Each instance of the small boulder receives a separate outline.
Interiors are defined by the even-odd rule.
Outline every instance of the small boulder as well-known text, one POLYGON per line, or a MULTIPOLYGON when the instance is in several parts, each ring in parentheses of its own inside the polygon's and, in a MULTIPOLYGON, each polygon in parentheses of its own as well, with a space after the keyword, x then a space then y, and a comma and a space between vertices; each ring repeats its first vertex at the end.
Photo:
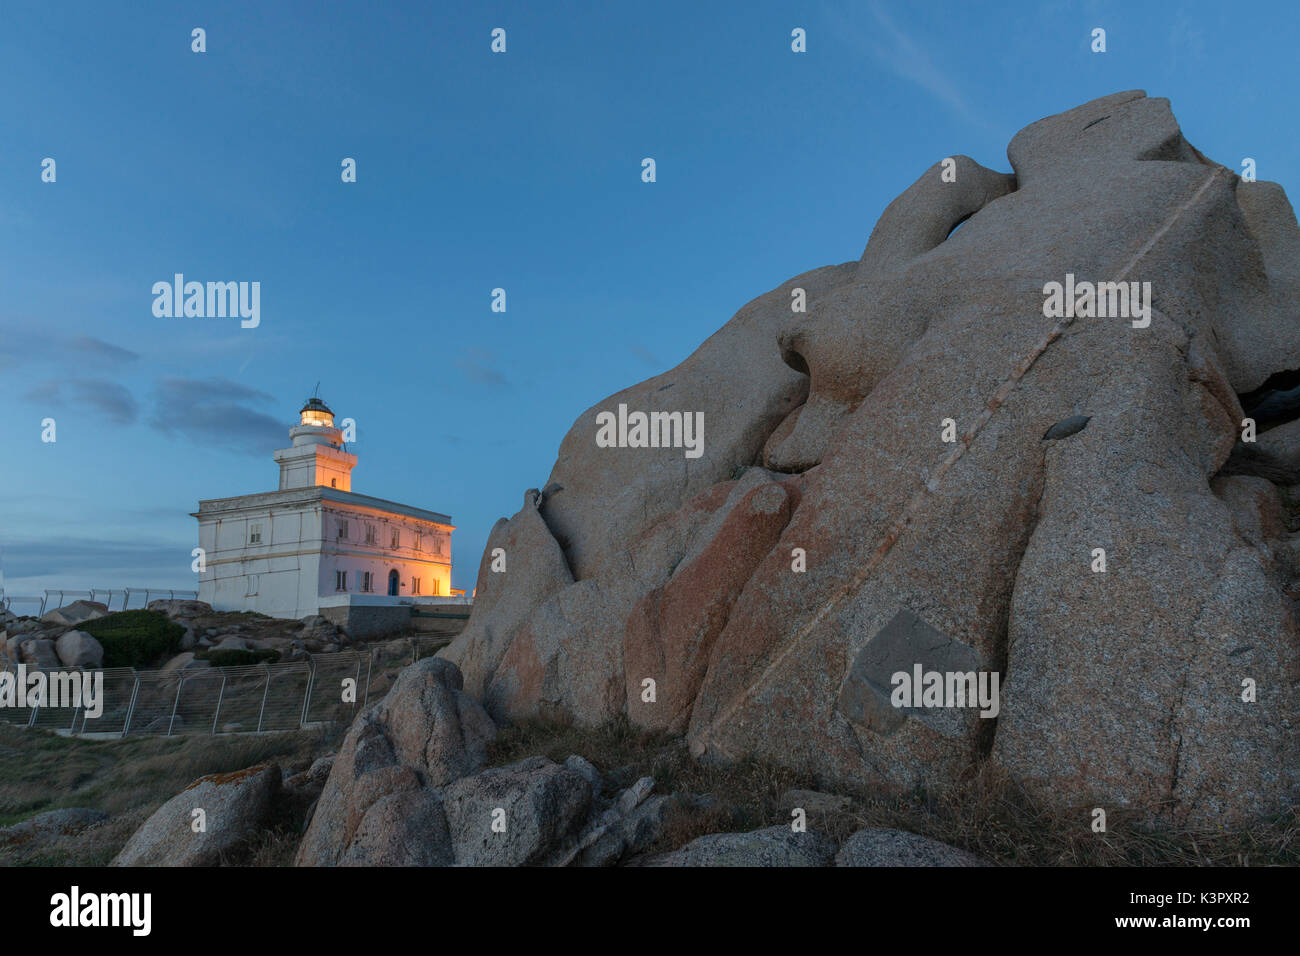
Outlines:
POLYGON ((84 600, 77 600, 68 605, 48 611, 42 616, 41 621, 48 624, 72 626, 94 619, 106 616, 109 612, 107 607, 104 603, 84 600))
POLYGON ((92 636, 84 631, 70 630, 60 636, 55 645, 57 657, 65 666, 92 669, 102 668, 104 656, 103 646, 92 636))
POLYGON ((161 599, 152 601, 147 604, 147 610, 162 612, 171 619, 184 618, 192 618, 212 614, 214 610, 209 603, 193 600, 186 600, 161 599))
POLYGON ((55 837, 74 834, 89 827, 108 821, 109 815, 97 810, 85 808, 64 808, 38 814, 11 826, 0 829, 0 846, 18 844, 39 844, 55 837))
POLYGON ((544 757, 532 757, 506 767, 496 768, 457 780, 442 792, 456 864, 479 866, 526 866, 546 863, 549 856, 561 850, 566 838, 574 837, 592 802, 591 786, 585 777, 544 757), (504 830, 494 827, 494 821, 501 817, 504 810, 504 830))

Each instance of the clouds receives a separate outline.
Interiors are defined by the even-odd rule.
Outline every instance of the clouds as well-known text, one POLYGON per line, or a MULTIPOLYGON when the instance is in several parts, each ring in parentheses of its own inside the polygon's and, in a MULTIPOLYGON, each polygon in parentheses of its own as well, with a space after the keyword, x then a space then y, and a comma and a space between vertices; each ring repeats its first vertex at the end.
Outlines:
POLYGON ((139 406, 129 390, 120 384, 101 379, 71 379, 59 381, 46 381, 28 391, 24 396, 29 401, 57 409, 91 410, 98 413, 111 423, 121 425, 132 425, 138 418, 139 406))
POLYGON ((69 359, 94 361, 99 365, 123 366, 138 361, 139 353, 115 345, 93 336, 84 335, 70 336, 51 336, 46 327, 37 323, 6 323, 0 326, 0 368, 61 361, 69 359))
POLYGON ((64 348, 96 361, 124 364, 136 361, 139 357, 138 353, 120 347, 91 336, 80 335, 67 341, 64 348))
MULTIPOLYGON (((191 378, 170 376, 160 379, 155 386, 146 425, 162 434, 200 444, 211 444, 260 457, 285 444, 289 423, 262 409, 278 405, 278 400, 269 393, 223 378, 191 378)), ((24 399, 46 409, 91 414, 101 421, 120 426, 131 426, 142 418, 141 405, 125 385, 104 379, 45 380, 24 393, 24 399)), ((133 354, 93 339, 84 347, 94 350, 107 349, 133 354)))
POLYGON ((5 543, 4 556, 11 592, 17 593, 26 579, 42 578, 56 581, 67 587, 120 586, 119 582, 136 586, 176 586, 193 588, 191 568, 191 543, 161 539, 100 540, 66 537, 45 537, 38 540, 12 540, 5 543))
POLYGON ((936 64, 928 51, 894 21, 882 4, 874 0, 868 6, 875 24, 865 26, 852 21, 838 10, 829 12, 830 19, 835 23, 837 33, 860 49, 871 54, 874 59, 897 76, 914 83, 962 115, 970 115, 970 110, 958 84, 936 64))
POLYGON ((462 357, 456 360, 456 364, 461 370, 468 381, 494 388, 508 388, 509 384, 506 378, 498 371, 487 364, 494 359, 492 354, 483 350, 471 349, 462 357))
POLYGON ((285 444, 288 424, 254 406, 274 405, 277 401, 272 394, 222 378, 201 378, 165 377, 159 381, 154 396, 154 408, 148 424, 159 432, 202 444, 212 444, 260 456, 285 444))

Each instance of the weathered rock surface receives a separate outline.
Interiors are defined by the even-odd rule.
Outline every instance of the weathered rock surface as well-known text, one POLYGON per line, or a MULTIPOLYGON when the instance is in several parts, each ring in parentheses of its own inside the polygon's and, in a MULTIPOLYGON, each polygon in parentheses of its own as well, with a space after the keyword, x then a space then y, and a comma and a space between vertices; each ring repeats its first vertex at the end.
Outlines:
POLYGON ((24 641, 18 646, 18 659, 29 666, 47 670, 59 669, 61 665, 55 650, 55 645, 52 640, 37 638, 24 641))
POLYGON ((148 610, 161 612, 173 619, 184 618, 193 618, 213 614, 213 608, 208 603, 196 600, 174 599, 159 599, 151 601, 146 605, 148 610))
POLYGON ((85 808, 64 808, 39 814, 8 827, 0 828, 0 845, 22 844, 27 845, 40 844, 60 836, 74 834, 91 826, 95 826, 108 820, 110 815, 97 810, 85 808))
POLYGON ((1130 90, 1030 124, 1009 143, 1010 175, 955 156, 955 179, 938 163, 889 205, 858 260, 805 273, 752 301, 676 368, 615 394, 583 413, 565 438, 544 492, 528 491, 521 511, 494 527, 483 556, 472 620, 443 656, 461 666, 466 688, 507 719, 560 713, 592 725, 624 712, 640 726, 686 731, 694 753, 724 761, 760 755, 846 788, 953 787, 973 761, 990 758, 1055 806, 1126 806, 1168 821, 1229 823, 1288 806, 1300 786, 1297 628, 1288 594, 1299 572, 1277 504, 1257 481, 1215 482, 1231 455, 1240 474, 1284 484, 1300 480, 1300 430, 1286 428, 1287 403, 1269 399, 1271 375, 1300 367, 1300 228, 1280 186, 1243 181, 1187 144, 1165 100, 1130 90), (889 677, 931 660, 934 639, 945 661, 1001 678, 998 717, 891 704, 889 677), (679 447, 597 447, 597 413, 630 410, 705 415, 703 455, 691 459, 679 447), (1149 316, 1119 313, 1119 288, 1103 293, 1109 316, 1044 317, 1048 282, 1150 282, 1149 316), (1245 413, 1258 407, 1271 424, 1268 474, 1235 451, 1245 413), (496 547, 507 553, 506 570, 491 570, 496 547), (1094 571, 1095 549, 1105 549, 1106 571, 1094 571), (791 311, 801 288, 807 311, 791 311))
POLYGON ((542 757, 531 757, 515 765, 490 770, 455 781, 443 791, 455 862, 460 865, 487 866, 517 866, 546 864, 548 855, 580 826, 592 802, 591 786, 582 774, 542 757))
POLYGON ((67 667, 74 668, 80 667, 90 669, 103 667, 104 650, 98 641, 91 635, 82 631, 70 630, 61 635, 55 643, 55 651, 60 662, 67 667))
POLYGON ((139 828, 113 862, 113 866, 210 866, 220 862, 222 854, 234 849, 262 829, 271 819, 283 775, 278 765, 269 763, 233 773, 210 775, 202 778, 163 805, 139 828), (204 828, 196 833, 194 810, 204 810, 204 828))
POLYGON ((919 867, 988 866, 986 862, 972 854, 932 839, 903 831, 884 828, 867 828, 852 834, 841 847, 835 858, 835 866, 864 867, 919 867))
POLYGON ((75 626, 89 620, 108 615, 108 607, 104 603, 85 600, 77 600, 68 605, 47 611, 40 619, 43 623, 49 624, 75 626))
POLYGON ((835 843, 825 834, 811 828, 804 832, 795 833, 786 824, 744 833, 710 834, 696 839, 675 851, 646 859, 641 865, 664 867, 820 867, 830 865, 836 854, 835 843))
MULTIPOLYGON (((397 820, 397 809, 406 807, 436 818, 431 801, 410 799, 378 809, 363 832, 359 828, 373 806, 390 795, 437 790, 481 768, 486 761, 487 747, 497 729, 477 701, 462 691, 461 675, 455 666, 437 657, 424 659, 402 671, 385 698, 359 715, 341 745, 297 855, 297 865, 335 865, 344 861, 361 864, 373 850, 376 859, 392 859, 401 836, 383 829, 397 820)), ((432 844, 420 854, 434 854, 432 844)))

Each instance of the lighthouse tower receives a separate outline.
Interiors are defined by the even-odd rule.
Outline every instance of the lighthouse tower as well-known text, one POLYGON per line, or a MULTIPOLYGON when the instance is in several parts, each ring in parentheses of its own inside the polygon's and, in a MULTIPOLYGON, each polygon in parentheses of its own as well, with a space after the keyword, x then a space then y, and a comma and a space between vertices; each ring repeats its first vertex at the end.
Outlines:
POLYGON ((357 456, 344 450, 342 431, 335 426, 333 413, 321 398, 311 397, 300 410, 300 424, 290 429, 291 447, 274 451, 274 458, 280 466, 279 491, 322 486, 350 492, 350 472, 357 462, 357 456))

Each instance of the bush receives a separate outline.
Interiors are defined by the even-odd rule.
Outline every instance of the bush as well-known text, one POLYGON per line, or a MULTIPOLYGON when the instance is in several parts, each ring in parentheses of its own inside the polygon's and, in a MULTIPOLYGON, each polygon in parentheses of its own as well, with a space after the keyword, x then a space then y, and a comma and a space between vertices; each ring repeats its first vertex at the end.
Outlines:
POLYGON ((279 652, 273 649, 246 650, 229 648, 196 653, 196 658, 208 661, 209 665, 213 667, 224 667, 253 665, 261 663, 275 663, 279 657, 279 652))
POLYGON ((145 610, 128 610, 84 622, 77 627, 94 637, 104 648, 104 667, 148 667, 178 651, 184 628, 160 612, 145 610))

